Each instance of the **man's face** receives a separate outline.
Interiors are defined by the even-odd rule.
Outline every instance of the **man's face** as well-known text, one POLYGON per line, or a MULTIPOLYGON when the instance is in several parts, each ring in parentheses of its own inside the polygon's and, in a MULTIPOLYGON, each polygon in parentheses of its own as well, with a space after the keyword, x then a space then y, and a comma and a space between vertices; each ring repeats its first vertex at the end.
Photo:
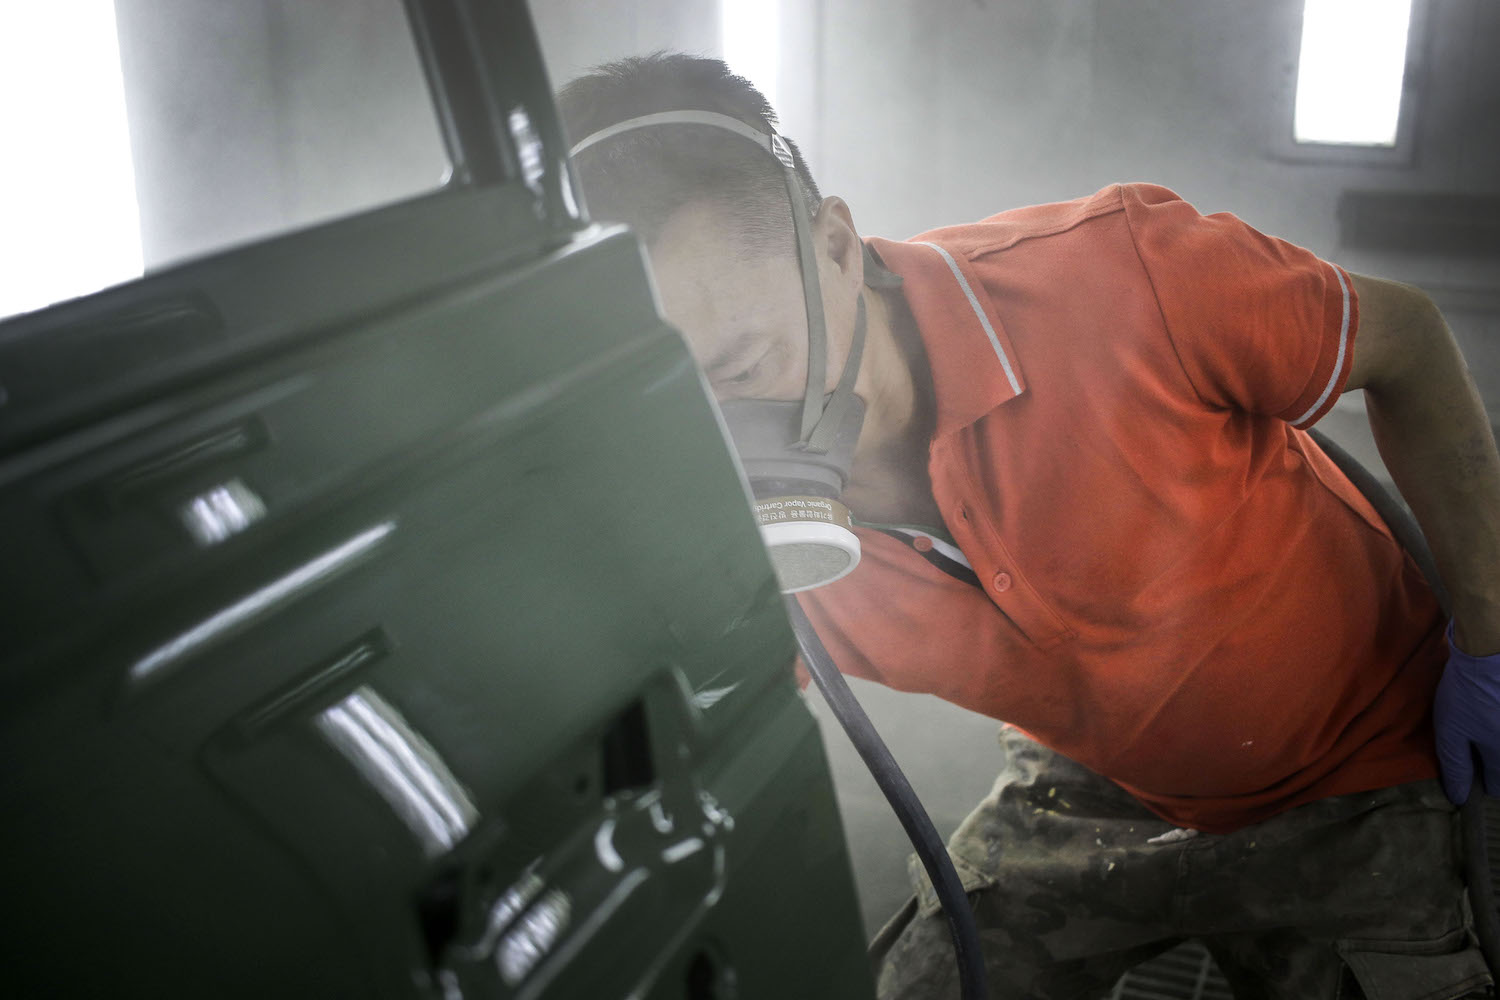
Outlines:
MULTIPOLYGON (((686 206, 671 217, 650 250, 653 271, 667 318, 682 331, 719 400, 746 398, 794 400, 804 396, 807 365, 807 320, 797 259, 790 245, 780 254, 747 250, 733 239, 732 219, 721 209, 705 203, 686 206)), ((828 391, 837 383, 853 329, 853 302, 839 268, 824 252, 818 254, 829 340, 828 391)))

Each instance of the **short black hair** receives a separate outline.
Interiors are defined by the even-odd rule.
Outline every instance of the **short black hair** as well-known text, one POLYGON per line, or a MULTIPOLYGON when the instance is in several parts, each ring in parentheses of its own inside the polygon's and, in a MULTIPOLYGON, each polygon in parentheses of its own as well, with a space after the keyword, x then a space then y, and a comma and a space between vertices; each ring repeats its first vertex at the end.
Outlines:
MULTIPOLYGON (((654 243, 672 212, 694 202, 709 202, 728 210, 737 227, 738 242, 745 249, 792 253, 794 242, 784 170, 770 154, 731 132, 698 125, 671 125, 634 130, 614 137, 581 153, 575 165, 592 216, 602 220, 628 223, 649 244, 654 243)), ((723 61, 677 53, 658 52, 601 65, 566 85, 558 94, 558 105, 570 143, 576 143, 602 129, 634 117, 672 110, 720 112, 767 134, 776 128, 776 115, 766 99, 748 80, 731 72, 723 61)), ((788 139, 802 192, 811 214, 822 199, 800 150, 788 139)))

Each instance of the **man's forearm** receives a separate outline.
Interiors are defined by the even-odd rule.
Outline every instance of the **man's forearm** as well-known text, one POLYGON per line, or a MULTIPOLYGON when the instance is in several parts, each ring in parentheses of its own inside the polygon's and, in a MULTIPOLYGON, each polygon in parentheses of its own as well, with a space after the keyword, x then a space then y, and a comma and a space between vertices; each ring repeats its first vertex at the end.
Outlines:
POLYGON ((1478 656, 1500 652, 1500 458, 1483 403, 1454 340, 1436 309, 1415 320, 1425 328, 1412 340, 1422 346, 1399 376, 1366 388, 1367 413, 1381 456, 1427 537, 1453 605, 1456 638, 1461 649, 1478 656))

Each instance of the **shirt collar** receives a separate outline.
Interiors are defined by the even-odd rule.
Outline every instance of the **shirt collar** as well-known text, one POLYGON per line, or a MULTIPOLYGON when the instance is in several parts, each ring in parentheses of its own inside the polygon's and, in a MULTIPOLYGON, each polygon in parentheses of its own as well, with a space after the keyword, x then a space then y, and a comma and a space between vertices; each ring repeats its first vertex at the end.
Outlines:
POLYGON ((936 405, 935 438, 967 426, 998 406, 1025 392, 1025 381, 1015 351, 981 281, 964 253, 929 242, 901 242, 872 238, 866 242, 887 268, 902 277, 902 289, 925 347, 935 389, 936 405))

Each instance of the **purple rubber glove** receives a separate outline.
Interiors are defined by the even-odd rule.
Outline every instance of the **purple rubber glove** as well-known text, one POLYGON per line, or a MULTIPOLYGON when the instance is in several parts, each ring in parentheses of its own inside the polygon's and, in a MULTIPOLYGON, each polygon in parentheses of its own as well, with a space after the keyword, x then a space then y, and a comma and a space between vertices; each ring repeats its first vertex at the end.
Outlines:
POLYGON ((1456 805, 1462 805, 1468 797, 1472 784, 1476 753, 1481 763, 1485 792, 1491 796, 1500 797, 1500 653, 1482 657, 1466 654, 1456 644, 1451 621, 1447 630, 1449 658, 1435 695, 1433 709, 1437 753, 1443 786, 1447 797, 1456 805))

